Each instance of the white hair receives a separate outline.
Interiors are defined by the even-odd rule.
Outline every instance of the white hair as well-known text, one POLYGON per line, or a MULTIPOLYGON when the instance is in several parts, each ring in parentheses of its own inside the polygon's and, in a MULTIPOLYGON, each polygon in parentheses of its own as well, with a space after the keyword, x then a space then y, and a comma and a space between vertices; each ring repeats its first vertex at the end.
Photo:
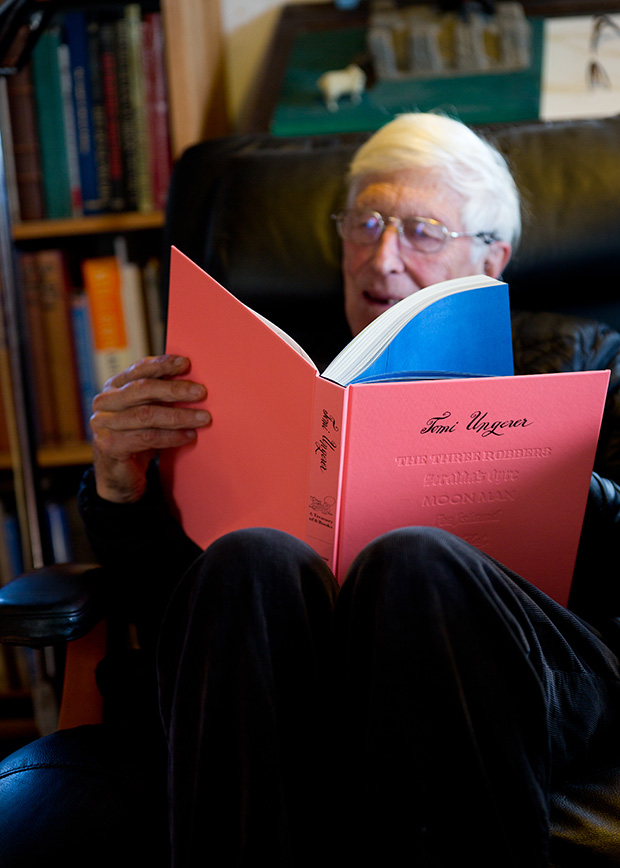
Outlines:
POLYGON ((463 123, 443 115, 432 113, 407 113, 397 117, 378 130, 358 149, 351 163, 348 176, 350 193, 355 196, 365 178, 408 169, 429 169, 441 174, 449 185, 464 198, 462 217, 465 232, 494 232, 498 238, 517 245, 521 231, 520 199, 516 185, 505 159, 496 149, 463 123))

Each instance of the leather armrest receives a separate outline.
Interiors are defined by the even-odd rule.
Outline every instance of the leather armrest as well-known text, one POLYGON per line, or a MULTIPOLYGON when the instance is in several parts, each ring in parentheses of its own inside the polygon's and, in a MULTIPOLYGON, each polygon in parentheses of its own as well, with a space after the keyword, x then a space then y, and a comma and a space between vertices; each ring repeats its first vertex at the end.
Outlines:
POLYGON ((61 564, 43 567, 23 574, 0 589, 0 643, 40 648, 79 638, 87 634, 105 614, 103 568, 94 564, 61 564))

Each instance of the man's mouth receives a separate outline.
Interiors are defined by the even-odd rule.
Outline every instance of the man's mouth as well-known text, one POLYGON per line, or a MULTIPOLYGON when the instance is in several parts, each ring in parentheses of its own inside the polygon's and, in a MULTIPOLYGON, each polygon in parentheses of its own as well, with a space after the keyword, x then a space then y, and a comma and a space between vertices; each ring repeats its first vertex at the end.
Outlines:
POLYGON ((364 299, 368 304, 385 307, 389 307, 401 300, 400 298, 388 296, 380 295, 367 290, 362 293, 364 299))

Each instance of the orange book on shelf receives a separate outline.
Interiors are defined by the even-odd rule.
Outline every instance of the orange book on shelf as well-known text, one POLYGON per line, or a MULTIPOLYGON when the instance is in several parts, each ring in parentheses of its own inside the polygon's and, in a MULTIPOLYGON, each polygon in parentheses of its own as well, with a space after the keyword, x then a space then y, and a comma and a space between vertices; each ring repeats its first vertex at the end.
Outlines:
MULTIPOLYGON (((311 544, 342 581, 355 555, 376 536, 403 525, 442 526, 498 559, 562 603, 567 603, 609 376, 608 371, 522 376, 471 376, 415 370, 408 378, 405 367, 364 382, 334 381, 318 374, 316 367, 275 328, 245 306, 178 251, 172 249, 167 350, 191 358, 193 379, 206 384, 212 425, 199 431, 196 442, 161 454, 162 477, 172 505, 190 538, 203 547, 230 530, 265 525, 289 532, 311 544)), ((391 319, 388 311, 347 347, 362 345, 391 319)), ((446 322, 438 334, 445 337, 446 322)))
POLYGON ((85 291, 89 301, 93 335, 96 374, 98 387, 102 388, 107 379, 125 368, 131 363, 122 297, 122 276, 119 262, 116 256, 86 258, 82 263, 82 272, 85 291))
POLYGON ((51 382, 56 425, 56 440, 61 444, 81 442, 84 435, 77 377, 76 362, 70 315, 70 288, 64 253, 59 248, 36 251, 36 261, 38 272, 41 315, 51 382))

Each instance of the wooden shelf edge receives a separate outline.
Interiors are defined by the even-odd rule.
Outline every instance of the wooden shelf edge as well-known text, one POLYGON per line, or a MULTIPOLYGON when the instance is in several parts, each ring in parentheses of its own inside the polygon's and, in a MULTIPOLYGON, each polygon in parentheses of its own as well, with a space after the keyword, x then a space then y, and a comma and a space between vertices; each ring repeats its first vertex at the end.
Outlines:
POLYGON ((165 215, 160 211, 142 213, 130 212, 115 214, 104 214, 85 217, 50 220, 35 220, 14 224, 12 231, 14 241, 20 241, 83 235, 127 232, 163 228, 165 215))
MULTIPOLYGON (((90 443, 77 443, 66 446, 47 446, 37 449, 37 463, 42 468, 63 467, 85 465, 92 463, 92 447, 90 443)), ((12 470, 11 454, 6 451, 0 451, 0 470, 12 470)))

